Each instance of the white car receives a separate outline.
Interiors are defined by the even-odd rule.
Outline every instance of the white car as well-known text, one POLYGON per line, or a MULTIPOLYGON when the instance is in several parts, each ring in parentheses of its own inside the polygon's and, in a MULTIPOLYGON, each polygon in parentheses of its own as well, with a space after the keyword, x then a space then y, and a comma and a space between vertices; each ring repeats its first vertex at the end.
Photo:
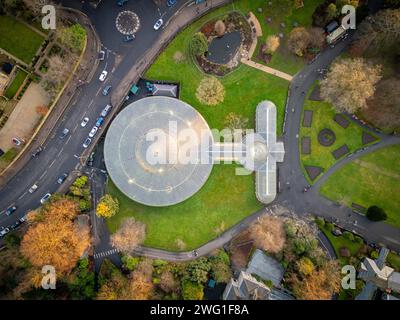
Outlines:
POLYGON ((89 121, 89 119, 90 118, 87 117, 83 118, 83 119, 81 123, 81 127, 85 127, 89 121))
POLYGON ((43 204, 47 201, 48 201, 48 200, 51 196, 51 194, 49 193, 47 193, 41 198, 40 203, 43 204))
POLYGON ((92 140, 89 138, 88 138, 84 141, 83 146, 85 148, 87 148, 90 144, 92 140))
POLYGON ((0 238, 4 237, 10 230, 9 228, 2 228, 0 231, 0 238))
POLYGON ((32 194, 33 193, 37 190, 38 186, 35 184, 33 185, 32 185, 28 191, 32 194))
POLYGON ((159 20, 158 19, 154 25, 154 30, 159 30, 160 28, 163 24, 163 20, 161 17, 159 20))
POLYGON ((98 130, 98 127, 94 126, 90 132, 89 135, 90 138, 93 138, 96 134, 98 130))
POLYGON ((99 78, 100 81, 103 82, 104 82, 108 74, 109 73, 105 70, 103 70, 99 78))

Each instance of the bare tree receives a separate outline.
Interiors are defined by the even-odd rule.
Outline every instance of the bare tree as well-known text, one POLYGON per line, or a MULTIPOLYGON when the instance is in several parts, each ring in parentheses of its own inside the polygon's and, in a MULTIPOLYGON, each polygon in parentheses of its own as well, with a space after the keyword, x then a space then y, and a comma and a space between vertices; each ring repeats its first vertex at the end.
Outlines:
POLYGON ((131 253, 133 249, 135 249, 138 245, 142 243, 145 237, 145 226, 142 222, 137 221, 133 218, 125 218, 122 223, 120 227, 117 232, 112 235, 110 241, 112 246, 113 246, 120 251, 126 253, 131 253))
POLYGON ((288 47, 290 51, 299 56, 303 56, 306 50, 310 43, 310 36, 308 32, 305 28, 301 27, 298 27, 293 29, 290 33, 288 40, 288 47))
POLYGON ((250 228, 250 233, 255 243, 255 245, 261 249, 271 253, 277 253, 283 250, 286 241, 286 237, 284 228, 284 224, 282 220, 278 218, 269 216, 261 216, 250 228))

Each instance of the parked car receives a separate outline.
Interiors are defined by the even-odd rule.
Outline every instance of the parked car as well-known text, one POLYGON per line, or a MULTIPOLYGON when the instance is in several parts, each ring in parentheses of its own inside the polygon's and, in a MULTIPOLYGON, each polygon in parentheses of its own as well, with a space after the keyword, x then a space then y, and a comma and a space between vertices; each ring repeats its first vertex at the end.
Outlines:
POLYGON ((17 209, 17 207, 16 206, 13 206, 9 207, 6 211, 6 215, 8 215, 8 216, 15 212, 17 209))
POLYGON ((57 183, 61 185, 66 179, 68 177, 68 173, 64 173, 63 175, 58 178, 57 183))
POLYGON ((102 49, 99 53, 99 59, 100 61, 104 60, 105 56, 105 51, 103 50, 102 49))
POLYGON ((118 6, 122 7, 124 4, 128 2, 128 0, 118 0, 117 3, 118 6))
POLYGON ((108 74, 109 73, 105 70, 104 69, 99 77, 99 80, 102 82, 104 82, 108 74))
POLYGON ((91 166, 89 167, 93 166, 94 157, 95 153, 93 151, 88 158, 87 162, 87 166, 91 166))
POLYGON ((89 138, 88 138, 84 141, 83 146, 85 148, 87 148, 90 144, 92 140, 89 138))
POLYGON ((17 229, 20 225, 21 223, 18 219, 15 223, 10 226, 10 229, 13 230, 17 229))
POLYGON ((0 238, 2 238, 11 230, 8 228, 4 228, 4 227, 0 229, 0 238))
POLYGON ((158 19, 154 25, 154 30, 159 30, 160 28, 163 24, 163 19, 161 18, 159 19, 158 19))
POLYGON ((51 197, 51 193, 47 193, 41 198, 40 203, 43 204, 51 197))
POLYGON ((87 117, 83 118, 83 119, 81 123, 81 127, 85 127, 89 121, 89 119, 90 118, 87 117))
POLYGON ((22 217, 18 220, 21 222, 22 223, 26 222, 27 218, 26 215, 22 217))
POLYGON ((123 37, 123 41, 125 42, 129 42, 134 40, 135 38, 136 37, 132 34, 128 35, 127 35, 123 37))
POLYGON ((90 132, 89 134, 89 138, 93 138, 96 134, 98 130, 98 127, 94 126, 90 132))
POLYGON ((167 6, 170 7, 174 6, 177 2, 177 0, 167 0, 167 6))
POLYGON ((32 153, 32 157, 36 157, 37 156, 43 151, 43 147, 41 146, 39 147, 32 153))
POLYGON ((111 85, 108 85, 104 87, 102 93, 104 96, 107 96, 109 93, 112 87, 111 85))
POLYGON ((33 185, 29 188, 28 192, 32 194, 33 193, 37 190, 38 186, 35 184, 33 185))
POLYGON ((106 117, 112 108, 112 106, 108 104, 103 110, 101 113, 102 118, 103 117, 106 117))
POLYGON ((69 133, 69 129, 66 128, 65 127, 59 137, 61 139, 65 138, 68 134, 69 133))
POLYGON ((95 126, 99 128, 100 128, 104 121, 104 118, 103 117, 99 117, 96 122, 95 126))

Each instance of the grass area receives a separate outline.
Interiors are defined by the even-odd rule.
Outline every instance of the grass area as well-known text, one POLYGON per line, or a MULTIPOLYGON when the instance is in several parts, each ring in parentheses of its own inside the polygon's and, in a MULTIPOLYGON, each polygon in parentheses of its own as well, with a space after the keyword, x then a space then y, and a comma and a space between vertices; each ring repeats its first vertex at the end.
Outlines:
POLYGON ((344 247, 348 249, 350 251, 351 257, 356 257, 363 245, 363 243, 358 243, 354 241, 352 241, 348 239, 343 236, 336 236, 332 234, 329 230, 326 225, 321 227, 320 228, 323 233, 324 233, 331 243, 333 247, 341 265, 345 265, 349 264, 350 257, 341 257, 339 251, 340 249, 344 247))
POLYGON ((299 150, 301 154, 301 137, 311 137, 311 155, 300 154, 301 163, 306 177, 312 184, 304 169, 305 166, 316 166, 324 168, 325 172, 328 169, 337 161, 331 153, 345 144, 349 147, 350 152, 353 152, 363 147, 362 142, 362 135, 363 129, 355 123, 351 122, 349 126, 345 129, 335 122, 334 119, 336 112, 330 104, 322 101, 312 101, 307 99, 305 102, 301 121, 299 143, 299 150), (330 129, 336 134, 336 141, 330 147, 322 146, 318 141, 318 133, 325 128, 330 129), (313 114, 312 124, 310 128, 302 126, 305 110, 311 110, 313 114))
POLYGON ((18 150, 15 148, 11 148, 0 157, 0 172, 6 168, 18 154, 18 150))
POLYGON ((304 1, 304 7, 297 9, 294 6, 294 1, 290 0, 285 0, 273 2, 272 6, 268 6, 268 1, 260 0, 254 0, 250 1, 241 1, 235 2, 235 8, 240 10, 245 13, 252 11, 258 19, 262 28, 263 36, 259 38, 258 45, 252 60, 262 63, 257 57, 260 47, 269 35, 275 35, 279 33, 283 33, 284 37, 281 41, 281 45, 268 64, 268 66, 293 75, 299 71, 304 65, 304 59, 298 57, 289 52, 286 45, 288 35, 293 28, 293 23, 297 22, 298 26, 307 27, 311 26, 312 22, 312 15, 316 7, 324 1, 322 0, 314 0, 304 1), (266 23, 266 17, 271 17, 272 23, 266 23), (285 23, 285 29, 280 26, 281 22, 285 23), (262 13, 258 12, 257 8, 263 8, 262 13))
POLYGON ((146 239, 144 243, 147 246, 178 251, 183 249, 178 246, 177 242, 178 238, 186 244, 185 250, 189 250, 199 246, 218 236, 226 229, 237 223, 248 215, 262 207, 255 198, 253 176, 235 176, 235 165, 215 165, 211 175, 207 182, 199 192, 189 199, 179 204, 168 207, 150 207, 139 204, 125 197, 115 186, 111 181, 108 185, 107 192, 118 198, 120 202, 120 212, 106 222, 112 232, 115 232, 123 218, 132 216, 146 224, 146 239))
POLYGON ((386 212, 388 216, 387 222, 395 226, 400 226, 400 203, 399 199, 400 189, 400 167, 397 160, 400 159, 400 145, 393 145, 364 156, 346 165, 333 174, 322 187, 320 191, 325 197, 343 204, 349 206, 354 202, 367 208, 372 205, 376 205, 383 208, 386 212))
POLYGON ((5 32, 1 32, 0 37, 0 47, 12 55, 16 57, 26 63, 29 64, 35 55, 40 46, 44 40, 44 37, 31 29, 22 23, 18 21, 14 18, 10 16, 0 15, 0 30, 5 30, 5 32))
POLYGON ((225 117, 231 112, 241 114, 249 119, 249 127, 253 127, 255 112, 255 108, 260 101, 267 99, 272 101, 276 104, 278 111, 278 135, 282 132, 284 109, 289 82, 244 65, 240 66, 230 74, 220 79, 225 88, 226 93, 224 102, 216 106, 210 106, 202 105, 197 99, 195 95, 196 90, 202 78, 205 76, 192 61, 188 52, 189 44, 193 34, 206 22, 216 17, 226 13, 232 10, 232 5, 228 5, 213 12, 197 21, 182 32, 167 48, 159 57, 150 69, 146 72, 146 77, 152 79, 172 81, 181 83, 181 93, 180 98, 194 107, 201 113, 208 123, 210 128, 223 129, 225 117), (174 59, 174 54, 179 51, 184 54, 187 59, 181 63, 176 63, 174 59))
POLYGON ((4 94, 8 99, 12 99, 18 91, 21 86, 26 78, 27 77, 27 73, 25 71, 18 69, 18 70, 12 82, 4 94))
POLYGON ((393 268, 398 272, 400 272, 400 256, 392 252, 390 252, 388 256, 386 261, 389 266, 393 268))

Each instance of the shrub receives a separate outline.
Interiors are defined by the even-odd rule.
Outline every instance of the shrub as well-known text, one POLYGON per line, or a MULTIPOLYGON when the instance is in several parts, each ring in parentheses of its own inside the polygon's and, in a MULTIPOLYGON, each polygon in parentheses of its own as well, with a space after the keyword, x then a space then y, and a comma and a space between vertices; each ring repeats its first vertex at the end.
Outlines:
POLYGON ((375 250, 371 252, 370 256, 372 259, 376 259, 380 256, 379 255, 378 251, 375 250))
POLYGON ((124 268, 130 271, 133 271, 139 263, 140 262, 140 258, 138 257, 133 257, 129 255, 125 255, 121 258, 124 268))
POLYGON ((319 226, 317 227, 323 228, 325 225, 325 220, 322 218, 318 217, 315 219, 315 223, 319 226))
POLYGON ((184 300, 203 300, 204 294, 203 289, 204 291, 204 288, 202 284, 192 282, 188 280, 184 280, 182 284, 182 296, 184 300))
POLYGON ((115 215, 119 210, 119 203, 118 199, 114 198, 111 195, 107 194, 101 198, 98 204, 96 209, 96 213, 99 217, 108 218, 109 218, 115 215))
POLYGON ((325 225, 327 230, 331 232, 335 229, 335 228, 333 224, 334 223, 326 223, 325 225))
POLYGON ((346 231, 343 233, 343 237, 351 241, 354 241, 354 237, 353 233, 349 232, 350 231, 346 231))
POLYGON ((193 55, 198 56, 204 55, 205 51, 206 53, 208 49, 208 44, 207 39, 205 36, 202 32, 196 32, 198 33, 194 34, 191 40, 190 47, 190 49, 193 55))
POLYGON ((272 54, 279 48, 280 44, 280 39, 279 37, 275 35, 270 35, 272 36, 268 36, 265 43, 265 47, 264 52, 267 54, 272 54))
POLYGON ((215 24, 214 29, 218 37, 220 37, 224 35, 226 30, 226 28, 225 24, 222 20, 218 20, 215 24))
POLYGON ((377 206, 372 206, 368 208, 366 215, 369 220, 374 221, 383 221, 387 219, 387 215, 383 209, 377 206))
POLYGON ((354 242, 360 244, 364 242, 363 238, 359 237, 360 236, 355 236, 354 238, 354 242))

